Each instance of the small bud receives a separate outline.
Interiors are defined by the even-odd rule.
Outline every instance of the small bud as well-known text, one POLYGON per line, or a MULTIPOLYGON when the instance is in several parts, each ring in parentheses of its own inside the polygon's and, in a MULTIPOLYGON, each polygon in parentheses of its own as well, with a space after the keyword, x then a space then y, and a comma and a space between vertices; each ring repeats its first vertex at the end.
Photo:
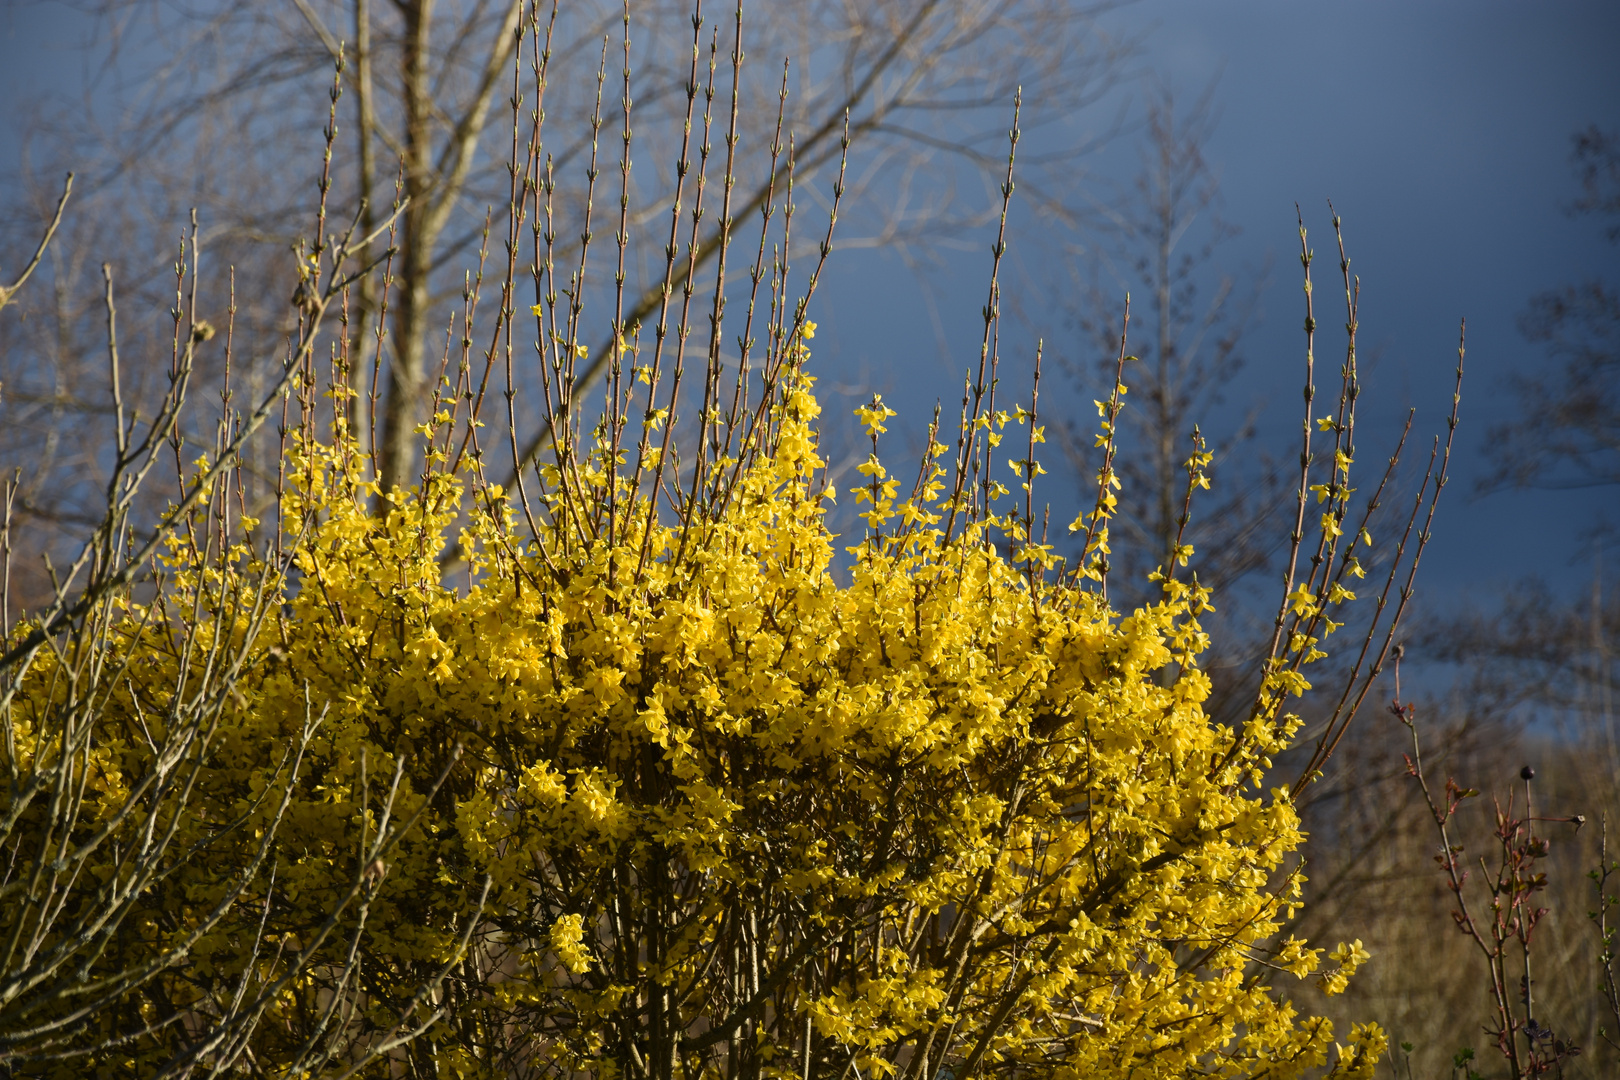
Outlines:
POLYGON ((1530 765, 1526 765, 1521 768, 1519 775, 1522 780, 1529 781, 1533 779, 1535 775, 1535 770, 1530 765))
POLYGON ((197 320, 193 325, 191 331, 193 342, 199 344, 210 340, 215 336, 216 331, 212 324, 205 320, 197 320))

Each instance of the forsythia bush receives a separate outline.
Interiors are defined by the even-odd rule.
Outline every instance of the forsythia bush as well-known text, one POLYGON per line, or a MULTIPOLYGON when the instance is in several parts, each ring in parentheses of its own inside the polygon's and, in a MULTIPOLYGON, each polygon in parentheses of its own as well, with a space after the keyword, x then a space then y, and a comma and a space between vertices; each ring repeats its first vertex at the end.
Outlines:
MULTIPOLYGON (((992 525, 1017 534, 1017 521, 988 515, 946 540, 945 468, 933 464, 916 499, 900 502, 876 457, 867 465, 870 534, 840 580, 810 379, 794 366, 769 420, 769 450, 742 464, 722 512, 662 522, 595 449, 570 479, 549 465, 551 514, 531 538, 519 539, 517 503, 483 484, 457 540, 472 556, 463 586, 445 583, 439 567, 469 481, 441 467, 410 495, 380 493, 348 439, 301 440, 288 453, 284 527, 294 566, 247 662, 181 828, 197 843, 215 820, 278 813, 289 745, 308 745, 283 815, 279 864, 248 889, 255 917, 215 928, 138 1014, 196 1006, 254 964, 271 980, 279 958, 304 948, 350 885, 396 771, 393 816, 420 815, 389 856, 363 871, 369 915, 340 934, 363 958, 363 992, 338 1023, 386 1028, 440 966, 452 967, 431 993, 444 1018, 424 1038, 391 1053, 453 1076, 1057 1076, 1062 1077, 1293 1076, 1324 1061, 1333 1040, 1327 1021, 1299 1017, 1265 975, 1318 971, 1322 950, 1272 938, 1299 902, 1299 876, 1282 870, 1303 839, 1285 791, 1255 791, 1258 762, 1294 734, 1290 718, 1233 757, 1234 734, 1205 718, 1203 589, 1169 580, 1163 601, 1120 616, 1078 575, 1050 584, 990 543, 992 525), (581 512, 618 484, 615 517, 581 512)), ((109 797, 142 773, 140 734, 214 643, 178 653, 168 620, 132 603, 115 630, 125 684, 104 714, 91 801, 109 797)), ((185 866, 143 903, 131 948, 185 930, 251 852, 262 824, 185 866)), ((335 956, 281 987, 250 1040, 269 1072, 311 1036, 345 957, 335 956)), ((181 535, 166 554, 165 612, 180 618, 236 594, 232 577, 260 572, 248 550, 221 555, 181 535)), ((1370 1025, 1338 1057, 1340 1075, 1370 1075, 1384 1042, 1370 1025)), ((37 663, 22 694, 22 715, 51 709, 52 664, 37 663)), ((1346 948, 1323 977, 1336 990, 1366 953, 1346 948)), ((42 752, 21 726, 16 761, 42 752)), ((864 411, 874 434, 888 410, 864 411)))

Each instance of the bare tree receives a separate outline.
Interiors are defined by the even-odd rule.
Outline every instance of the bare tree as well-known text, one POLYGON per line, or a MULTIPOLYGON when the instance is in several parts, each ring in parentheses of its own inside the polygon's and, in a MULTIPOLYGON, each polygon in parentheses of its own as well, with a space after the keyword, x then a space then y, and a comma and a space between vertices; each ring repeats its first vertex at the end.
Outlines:
MULTIPOLYGON (((1523 335, 1563 363, 1556 370, 1517 378, 1513 384, 1520 415, 1492 430, 1488 445, 1497 469, 1481 483, 1483 491, 1507 487, 1610 488, 1620 484, 1620 295, 1612 284, 1596 278, 1537 294, 1519 320, 1523 335)), ((1593 127, 1574 135, 1573 160, 1584 195, 1569 209, 1607 224, 1620 214, 1620 134, 1593 127)), ((1611 242, 1620 243, 1620 225, 1605 224, 1604 233, 1611 242)))
MULTIPOLYGON (((1488 446, 1496 467, 1479 485, 1482 493, 1512 486, 1611 492, 1620 486, 1620 296, 1611 284, 1596 278, 1536 295, 1520 320, 1524 335, 1563 363, 1537 376, 1514 379, 1520 415, 1492 430, 1488 446)), ((1573 737, 1597 739, 1608 767, 1600 787, 1609 800, 1620 794, 1612 779, 1620 765, 1613 722, 1613 642, 1620 627, 1615 593, 1605 587, 1604 553, 1615 541, 1620 522, 1605 520, 1603 501, 1594 501, 1592 585, 1586 597, 1570 604, 1537 581, 1526 582, 1504 598, 1501 609, 1488 615, 1472 613, 1431 631, 1425 642, 1437 657, 1476 670, 1477 692, 1508 707, 1531 705, 1574 726, 1573 737)), ((1593 127, 1574 135, 1572 159, 1583 193, 1570 212, 1606 221, 1620 212, 1620 136, 1593 127)), ((1610 242, 1620 242, 1620 232, 1607 228, 1610 242)))
MULTIPOLYGON (((1182 523, 1187 459, 1193 455, 1195 434, 1213 419, 1242 363, 1241 338, 1254 324, 1266 272, 1258 271, 1245 283, 1215 262, 1221 244, 1237 230, 1221 218, 1218 173, 1205 154, 1215 123, 1211 87, 1188 107, 1179 108, 1174 93, 1161 85, 1147 97, 1142 165, 1128 197, 1106 212, 1088 283, 1082 289, 1076 314, 1083 341, 1094 341, 1101 352, 1113 343, 1106 313, 1122 293, 1132 293, 1134 311, 1145 312, 1146 331, 1135 336, 1137 359, 1124 369, 1130 397, 1122 416, 1123 453, 1120 528, 1132 561, 1120 567, 1128 588, 1146 589, 1146 574, 1173 561, 1182 523)), ((1194 545, 1192 568, 1203 583, 1222 590, 1269 563, 1277 539, 1266 515, 1279 491, 1273 475, 1226 479, 1199 503, 1197 521, 1189 522, 1183 540, 1194 545)), ((1255 435, 1253 408, 1231 430, 1208 446, 1216 470, 1255 435)), ((1088 427, 1083 421, 1069 424, 1065 446, 1077 460, 1087 448, 1079 436, 1088 427)), ((1093 381, 1090 365, 1071 359, 1069 370, 1085 386, 1093 381)))
MULTIPOLYGON (((120 131, 81 139, 65 148, 94 157, 93 197, 117 202, 121 229, 139 230, 175 216, 165 202, 197 201, 204 209, 205 247, 228 247, 244 283, 266 283, 283 273, 306 206, 286 170, 314 133, 300 123, 320 70, 342 55, 346 89, 332 152, 357 180, 337 196, 360 207, 361 232, 368 235, 391 204, 402 205, 389 309, 371 284, 360 285, 345 316, 352 341, 353 429, 374 446, 388 483, 409 482, 413 440, 445 342, 443 325, 490 230, 500 237, 511 198, 510 147, 489 132, 539 110, 570 134, 541 148, 545 193, 556 192, 556 219, 584 222, 557 240, 577 258, 581 235, 606 227, 629 234, 628 250, 653 250, 676 187, 674 134, 693 94, 714 106, 717 131, 702 152, 733 156, 738 189, 710 200, 688 272, 705 275, 725 233, 761 207, 772 182, 766 152, 777 97, 786 93, 784 136, 801 188, 838 155, 846 126, 853 145, 844 235, 856 244, 930 244, 986 219, 994 140, 1003 136, 1000 109, 1020 84, 1043 112, 1025 125, 1034 128, 1083 109, 1109 87, 1129 46, 1100 32, 1096 19, 1112 5, 1078 0, 893 0, 857 5, 825 0, 709 10, 680 2, 539 4, 417 0, 380 6, 367 0, 301 0, 273 5, 230 0, 185 10, 133 0, 108 0, 99 8, 108 48, 132 69, 131 117, 120 131), (624 168, 632 136, 643 164, 628 181, 625 206, 609 206, 595 177, 624 168), (736 49, 750 57, 740 86, 705 82, 702 71, 736 49), (157 62, 135 43, 146 25, 166 45, 157 62), (539 95, 520 99, 515 80, 543 72, 539 95), (553 180, 586 174, 583 196, 553 180), (959 184, 982 180, 960 198, 959 184)), ((575 302, 614 303, 625 325, 648 315, 665 285, 650 262, 633 257, 624 265, 578 260, 575 302)), ((1075 153, 1060 146, 1031 168, 1022 189, 1061 219, 1074 220, 1077 195, 1060 183, 1075 153)), ((295 314, 264 286, 238 314, 242 331, 282 332, 295 314)), ((34 394, 58 405, 29 417, 33 430, 59 422, 60 408, 84 404, 51 386, 34 394)), ((610 344, 602 342, 582 374, 587 382, 602 372, 610 344)))

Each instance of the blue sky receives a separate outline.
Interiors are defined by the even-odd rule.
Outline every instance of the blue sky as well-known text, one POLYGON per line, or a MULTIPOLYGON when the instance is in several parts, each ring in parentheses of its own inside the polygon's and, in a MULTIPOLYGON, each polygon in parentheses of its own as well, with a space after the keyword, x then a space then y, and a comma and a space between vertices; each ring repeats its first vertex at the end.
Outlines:
MULTIPOLYGON (((1264 398, 1263 440, 1283 450, 1293 442, 1301 351, 1299 286, 1294 259, 1296 201, 1304 207, 1318 252, 1330 245, 1326 198, 1343 214, 1355 270, 1362 275, 1363 462, 1374 463, 1410 404, 1419 408, 1418 431, 1438 431, 1449 399, 1458 319, 1469 319, 1469 348, 1461 452, 1421 583, 1425 599, 1478 599, 1528 572, 1539 571, 1572 592, 1590 579, 1590 555, 1578 536, 1596 511, 1617 511, 1615 492, 1517 492, 1474 498, 1487 428, 1514 414, 1508 376, 1533 372, 1548 359, 1519 336, 1515 320, 1534 292, 1596 275, 1620 284, 1620 250, 1562 209, 1576 192, 1568 160, 1572 133, 1590 123, 1620 129, 1620 4, 1595 2, 1398 2, 1314 3, 1145 0, 1107 16, 1105 26, 1143 41, 1138 67, 1191 98, 1213 82, 1220 121, 1208 150, 1221 175, 1225 215, 1242 233, 1224 247, 1220 262, 1237 273, 1274 259, 1262 322, 1247 339, 1248 368, 1228 398, 1234 410, 1264 398)), ((839 254, 823 298, 818 355, 828 384, 861 370, 920 426, 935 397, 951 398, 956 374, 975 352, 990 235, 974 251, 928 279, 952 352, 941 359, 922 287, 890 254, 856 250, 839 254)), ((71 97, 82 84, 86 60, 70 48, 84 22, 62 4, 10 5, 0 16, 0 91, 9 99, 51 88, 71 97)), ((1087 159, 1075 182, 1102 186, 1127 179, 1137 166, 1139 146, 1125 136, 1087 159)), ((1058 338, 1066 332, 1060 311, 1036 311, 1020 333, 1058 338)), ((1109 114, 1100 109, 1067 125, 1077 138, 1105 124, 1109 114)), ((1022 272, 1058 280, 1064 268, 1035 262, 1022 272)), ((9 126, 0 137, 0 151, 14 164, 17 144, 9 126)), ((1142 83, 1126 83, 1120 93, 1139 96, 1142 83)), ((1318 262, 1318 284, 1333 266, 1318 262)))
MULTIPOLYGON (((1228 399, 1234 411, 1262 397, 1264 442, 1282 449, 1294 445, 1303 347, 1294 203, 1302 205, 1319 256, 1332 245, 1326 199, 1342 213, 1354 271, 1362 275, 1363 422, 1359 441, 1366 483, 1411 405, 1419 409, 1415 433, 1440 432, 1450 399, 1459 319, 1468 318, 1468 367, 1458 459, 1420 579, 1420 602, 1488 601, 1494 589, 1536 571, 1571 593, 1591 581, 1591 551, 1579 537, 1596 510, 1620 511, 1615 492, 1510 492, 1475 498, 1488 427, 1515 415, 1508 376, 1533 373, 1549 359, 1520 336, 1515 320, 1535 292, 1596 275, 1620 284, 1620 249, 1602 239, 1592 221, 1572 218, 1563 209, 1578 192, 1569 161, 1572 133, 1589 124, 1620 128, 1620 5, 1597 3, 1226 3, 1146 0, 1109 17, 1121 34, 1144 33, 1142 65, 1190 99, 1218 78, 1214 99, 1221 119, 1208 151, 1220 172, 1225 217, 1243 231, 1222 249, 1221 263, 1236 272, 1274 258, 1262 323, 1246 339, 1247 368, 1228 399)), ((894 360, 932 340, 921 292, 881 254, 855 252, 844 257, 861 268, 838 277, 826 298, 839 347, 862 356, 905 408, 919 417, 946 384, 940 364, 920 379, 894 360), (881 292, 867 284, 888 264, 881 292)), ((932 282, 962 366, 978 344, 974 326, 989 258, 976 267, 932 282)), ((1089 159, 1081 184, 1124 180, 1138 167, 1138 146, 1126 137, 1089 159)), ((1332 302, 1336 261, 1318 258, 1318 300, 1332 302)), ((1057 312, 1034 331, 1055 339, 1065 332, 1057 312)), ((1318 319, 1340 322, 1336 309, 1318 307, 1318 319)), ((1319 356, 1336 364, 1339 351, 1319 344, 1319 356)))
MULTIPOLYGON (((1587 580, 1590 564, 1577 535, 1595 498, 1617 503, 1616 493, 1514 493, 1472 498, 1488 427, 1516 414, 1508 376, 1531 373, 1548 358, 1521 338, 1515 322, 1532 293, 1595 275, 1620 283, 1620 249, 1602 239, 1593 223, 1564 213, 1577 190, 1569 164, 1571 134, 1590 124, 1620 127, 1620 5, 1599 3, 1311 3, 1147 3, 1132 14, 1157 23, 1148 46, 1157 66, 1194 85, 1217 73, 1223 119, 1210 153, 1220 163, 1228 216, 1245 230, 1236 248, 1289 250, 1295 200, 1308 209, 1331 197, 1345 219, 1354 268, 1363 275, 1362 346, 1377 361, 1365 380, 1371 423, 1362 442, 1364 461, 1411 404, 1432 432, 1448 400, 1458 319, 1468 318, 1468 366, 1461 459, 1423 576, 1426 593, 1470 596, 1538 568, 1569 585, 1587 580)), ((1253 376, 1261 385, 1278 378, 1291 387, 1298 354, 1298 284, 1279 258, 1264 325, 1255 335, 1253 376)), ((1317 209, 1316 243, 1327 244, 1324 215, 1317 209)))

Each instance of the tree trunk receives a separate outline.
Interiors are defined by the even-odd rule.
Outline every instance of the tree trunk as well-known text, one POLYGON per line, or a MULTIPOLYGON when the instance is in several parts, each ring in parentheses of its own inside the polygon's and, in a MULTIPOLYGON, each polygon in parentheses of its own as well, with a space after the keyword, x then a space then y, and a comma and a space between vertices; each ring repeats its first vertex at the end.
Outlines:
POLYGON ((410 200, 401 220, 399 293, 394 321, 393 361, 388 367, 388 384, 378 461, 384 489, 409 485, 415 462, 415 434, 427 388, 425 343, 430 293, 429 280, 435 237, 428 196, 433 176, 432 160, 431 103, 427 69, 433 0, 411 0, 402 6, 406 32, 403 62, 405 119, 405 192, 410 200))

